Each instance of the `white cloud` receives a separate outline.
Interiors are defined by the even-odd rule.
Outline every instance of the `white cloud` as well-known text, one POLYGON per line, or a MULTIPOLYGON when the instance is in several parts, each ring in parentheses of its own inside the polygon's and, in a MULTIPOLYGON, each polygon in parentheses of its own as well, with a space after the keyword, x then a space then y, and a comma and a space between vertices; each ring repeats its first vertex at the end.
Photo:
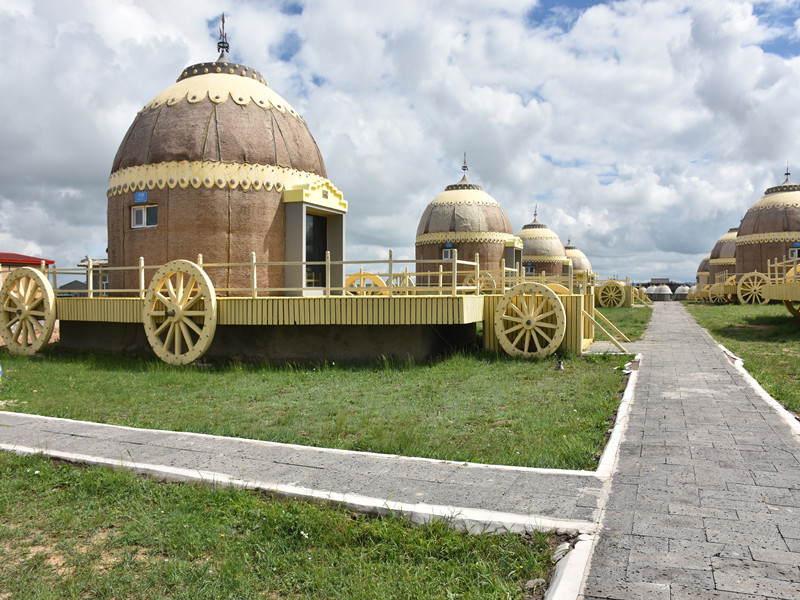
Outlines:
MULTIPOLYGON (((354 0, 300 2, 303 11, 285 9, 288 3, 229 0, 224 7, 234 58, 263 72, 273 87, 303 114, 323 153, 331 180, 349 200, 347 256, 352 259, 384 257, 392 247, 397 257, 411 258, 417 222, 428 202, 459 177, 463 152, 467 152, 470 180, 480 184, 504 206, 516 231, 531 220, 537 204, 540 220, 581 248, 602 275, 693 279, 698 262, 766 189, 782 180, 783 166, 800 162, 799 57, 792 51, 800 37, 795 0, 750 3, 742 0, 625 0, 578 10, 515 1, 378 3, 354 0), (769 50, 781 43, 781 56, 769 50)), ((4 150, 0 168, 0 250, 46 255, 67 266, 105 248, 105 189, 113 155, 137 111, 158 92, 172 84, 185 66, 214 57, 219 4, 208 0, 168 2, 149 0, 100 1, 0 0, 6 57, 1 65, 4 150)))

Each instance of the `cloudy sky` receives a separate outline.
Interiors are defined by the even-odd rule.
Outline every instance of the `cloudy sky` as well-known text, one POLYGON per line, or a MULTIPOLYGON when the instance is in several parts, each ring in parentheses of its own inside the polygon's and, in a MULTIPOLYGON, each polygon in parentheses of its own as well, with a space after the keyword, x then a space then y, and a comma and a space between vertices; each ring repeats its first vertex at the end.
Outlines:
POLYGON ((537 205, 539 220, 586 252, 600 276, 669 277, 678 281, 693 281, 699 261, 769 187, 783 181, 787 163, 800 174, 800 0, 743 1, 735 0, 626 0, 621 2, 488 0, 375 2, 368 0, 0 0, 4 58, 1 62, 0 250, 48 257, 66 268, 85 256, 103 257, 106 246, 106 188, 115 151, 138 110, 179 76, 186 65, 215 59, 220 11, 224 10, 233 59, 264 72, 271 86, 304 116, 324 156, 329 177, 348 199, 347 259, 384 258, 391 247, 399 258, 413 258, 415 229, 426 205, 448 185, 460 180, 463 154, 467 153, 470 180, 483 186, 505 208, 516 232, 532 219, 537 205))

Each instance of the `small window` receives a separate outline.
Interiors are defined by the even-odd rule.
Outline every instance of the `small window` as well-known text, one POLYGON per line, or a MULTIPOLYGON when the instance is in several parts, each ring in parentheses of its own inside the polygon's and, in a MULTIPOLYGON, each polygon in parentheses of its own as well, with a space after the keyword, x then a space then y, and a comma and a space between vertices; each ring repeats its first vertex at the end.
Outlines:
POLYGON ((136 206, 132 207, 131 218, 131 228, 153 228, 157 226, 158 222, 158 205, 150 205, 148 206, 136 206))
POLYGON ((790 248, 789 251, 789 259, 795 260, 796 259, 800 258, 800 248, 790 248))
POLYGON ((446 248, 442 250, 442 259, 445 260, 452 260, 453 256, 453 249, 451 248, 446 248))
POLYGON ((534 267, 530 265, 525 265, 524 270, 526 275, 535 275, 535 269, 534 267))

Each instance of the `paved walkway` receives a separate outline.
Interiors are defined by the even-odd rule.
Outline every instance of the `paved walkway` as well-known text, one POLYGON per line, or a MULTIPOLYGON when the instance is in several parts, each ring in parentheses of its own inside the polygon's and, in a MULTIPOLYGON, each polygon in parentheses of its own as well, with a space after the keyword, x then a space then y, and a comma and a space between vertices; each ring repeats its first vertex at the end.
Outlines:
MULTIPOLYGON (((0 411, 0 448, 24 452, 43 451, 54 456, 98 464, 119 465, 177 480, 204 479, 271 490, 279 495, 328 498, 361 510, 401 510, 420 522, 442 514, 467 527, 550 528, 592 533, 600 530, 583 587, 583 599, 695 599, 740 600, 800 597, 800 441, 775 410, 745 380, 741 373, 678 303, 657 303, 645 340, 629 347, 642 355, 628 425, 619 451, 617 469, 610 478, 617 447, 606 453, 599 472, 571 472, 476 465, 302 447, 204 435, 125 428, 0 411)), ((583 566, 566 570, 557 588, 576 596, 583 566)), ((587 557, 591 542, 583 541, 587 557)), ((617 429, 611 439, 623 437, 617 429)))
POLYGON ((656 303, 653 318, 644 340, 635 346, 643 356, 628 424, 584 590, 585 600, 603 599, 694 600, 743 600, 773 598, 800 599, 800 442, 780 416, 745 380, 729 359, 678 303, 656 303))

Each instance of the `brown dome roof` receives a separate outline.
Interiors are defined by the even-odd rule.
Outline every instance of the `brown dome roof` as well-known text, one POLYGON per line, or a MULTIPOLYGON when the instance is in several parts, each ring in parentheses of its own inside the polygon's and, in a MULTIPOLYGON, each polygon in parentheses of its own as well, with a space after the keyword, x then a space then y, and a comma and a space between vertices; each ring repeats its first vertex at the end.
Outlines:
POLYGON ((523 261, 541 262, 541 261, 562 263, 566 256, 565 248, 558 235, 548 228, 545 224, 539 223, 535 216, 533 223, 532 222, 522 227, 524 228, 516 235, 523 241, 523 248, 522 257, 523 261))
POLYGON ((201 63, 188 67, 174 84, 153 98, 137 115, 120 145, 112 166, 112 174, 122 169, 143 165, 182 161, 205 161, 267 165, 289 168, 326 177, 326 171, 321 154, 304 120, 286 101, 269 87, 261 74, 251 68, 230 62, 225 54, 217 62, 201 63))
POLYGON ((785 180, 782 184, 767 189, 765 193, 747 212, 741 222, 736 242, 737 247, 736 268, 740 274, 754 271, 766 272, 767 260, 782 260, 788 253, 788 249, 796 243, 800 243, 800 186, 791 182, 787 171, 785 180))
POLYGON ((568 244, 564 247, 566 256, 572 259, 573 270, 577 272, 582 271, 591 271, 592 269, 591 264, 588 258, 580 249, 570 243, 568 239, 568 244))
POLYGON ((513 231, 509 220, 501 205, 480 186, 469 182, 465 175, 459 183, 447 186, 444 191, 434 198, 426 208, 419 222, 416 235, 416 244, 437 243, 444 241, 473 241, 504 242, 513 237, 513 231))

